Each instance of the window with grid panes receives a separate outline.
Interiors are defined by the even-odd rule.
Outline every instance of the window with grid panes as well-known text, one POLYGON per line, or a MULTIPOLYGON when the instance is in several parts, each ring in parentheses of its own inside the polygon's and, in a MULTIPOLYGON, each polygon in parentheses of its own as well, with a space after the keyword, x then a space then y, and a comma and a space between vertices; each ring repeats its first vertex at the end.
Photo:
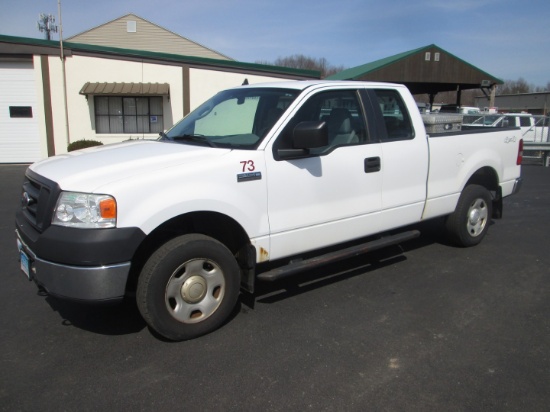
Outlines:
POLYGON ((156 134, 164 130, 163 119, 163 98, 160 96, 149 97, 133 96, 94 96, 96 133, 123 134, 140 133, 149 133, 156 134))

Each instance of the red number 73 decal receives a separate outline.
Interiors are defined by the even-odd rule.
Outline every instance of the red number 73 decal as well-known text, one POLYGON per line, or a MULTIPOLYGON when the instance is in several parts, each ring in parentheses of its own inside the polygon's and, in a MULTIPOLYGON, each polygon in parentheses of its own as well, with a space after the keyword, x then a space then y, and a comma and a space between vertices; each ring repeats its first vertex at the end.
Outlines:
POLYGON ((251 172, 255 170, 254 160, 248 160, 246 161, 240 161, 240 163, 242 166, 242 172, 246 172, 247 171, 251 172))

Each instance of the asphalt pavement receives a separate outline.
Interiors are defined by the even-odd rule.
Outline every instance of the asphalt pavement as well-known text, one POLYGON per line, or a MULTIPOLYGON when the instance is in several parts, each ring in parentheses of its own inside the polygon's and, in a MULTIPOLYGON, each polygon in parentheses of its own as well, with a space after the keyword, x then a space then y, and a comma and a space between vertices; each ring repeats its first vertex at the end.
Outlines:
POLYGON ((550 168, 532 165, 522 168, 525 181, 521 193, 505 199, 504 218, 493 223, 486 238, 478 247, 462 249, 446 244, 437 221, 419 225, 423 236, 413 241, 326 267, 274 285, 263 285, 253 307, 241 304, 233 317, 221 330, 191 341, 176 343, 164 341, 149 331, 132 302, 112 307, 81 306, 46 297, 20 272, 14 232, 14 216, 19 200, 25 166, 0 165, 0 332, 0 411, 95 411, 100 410, 197 411, 548 411, 550 400, 550 168))

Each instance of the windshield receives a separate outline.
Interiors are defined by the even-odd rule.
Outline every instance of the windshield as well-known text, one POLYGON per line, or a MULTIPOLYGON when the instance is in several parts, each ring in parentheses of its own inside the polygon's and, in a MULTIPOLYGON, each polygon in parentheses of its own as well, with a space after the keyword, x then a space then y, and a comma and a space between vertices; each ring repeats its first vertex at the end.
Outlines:
POLYGON ((200 106, 171 128, 168 132, 161 134, 160 141, 173 141, 185 143, 206 145, 214 147, 249 149, 255 149, 283 113, 297 96, 300 91, 283 89, 265 88, 244 88, 224 91, 219 93, 200 106))

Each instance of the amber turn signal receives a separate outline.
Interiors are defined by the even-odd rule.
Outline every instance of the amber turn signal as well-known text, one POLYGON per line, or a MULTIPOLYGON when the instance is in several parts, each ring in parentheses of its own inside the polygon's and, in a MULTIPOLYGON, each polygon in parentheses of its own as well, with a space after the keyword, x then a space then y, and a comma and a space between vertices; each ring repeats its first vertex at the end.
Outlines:
POLYGON ((110 198, 106 199, 104 199, 100 201, 100 214, 103 219, 115 219, 117 215, 117 211, 116 202, 114 199, 110 198))

